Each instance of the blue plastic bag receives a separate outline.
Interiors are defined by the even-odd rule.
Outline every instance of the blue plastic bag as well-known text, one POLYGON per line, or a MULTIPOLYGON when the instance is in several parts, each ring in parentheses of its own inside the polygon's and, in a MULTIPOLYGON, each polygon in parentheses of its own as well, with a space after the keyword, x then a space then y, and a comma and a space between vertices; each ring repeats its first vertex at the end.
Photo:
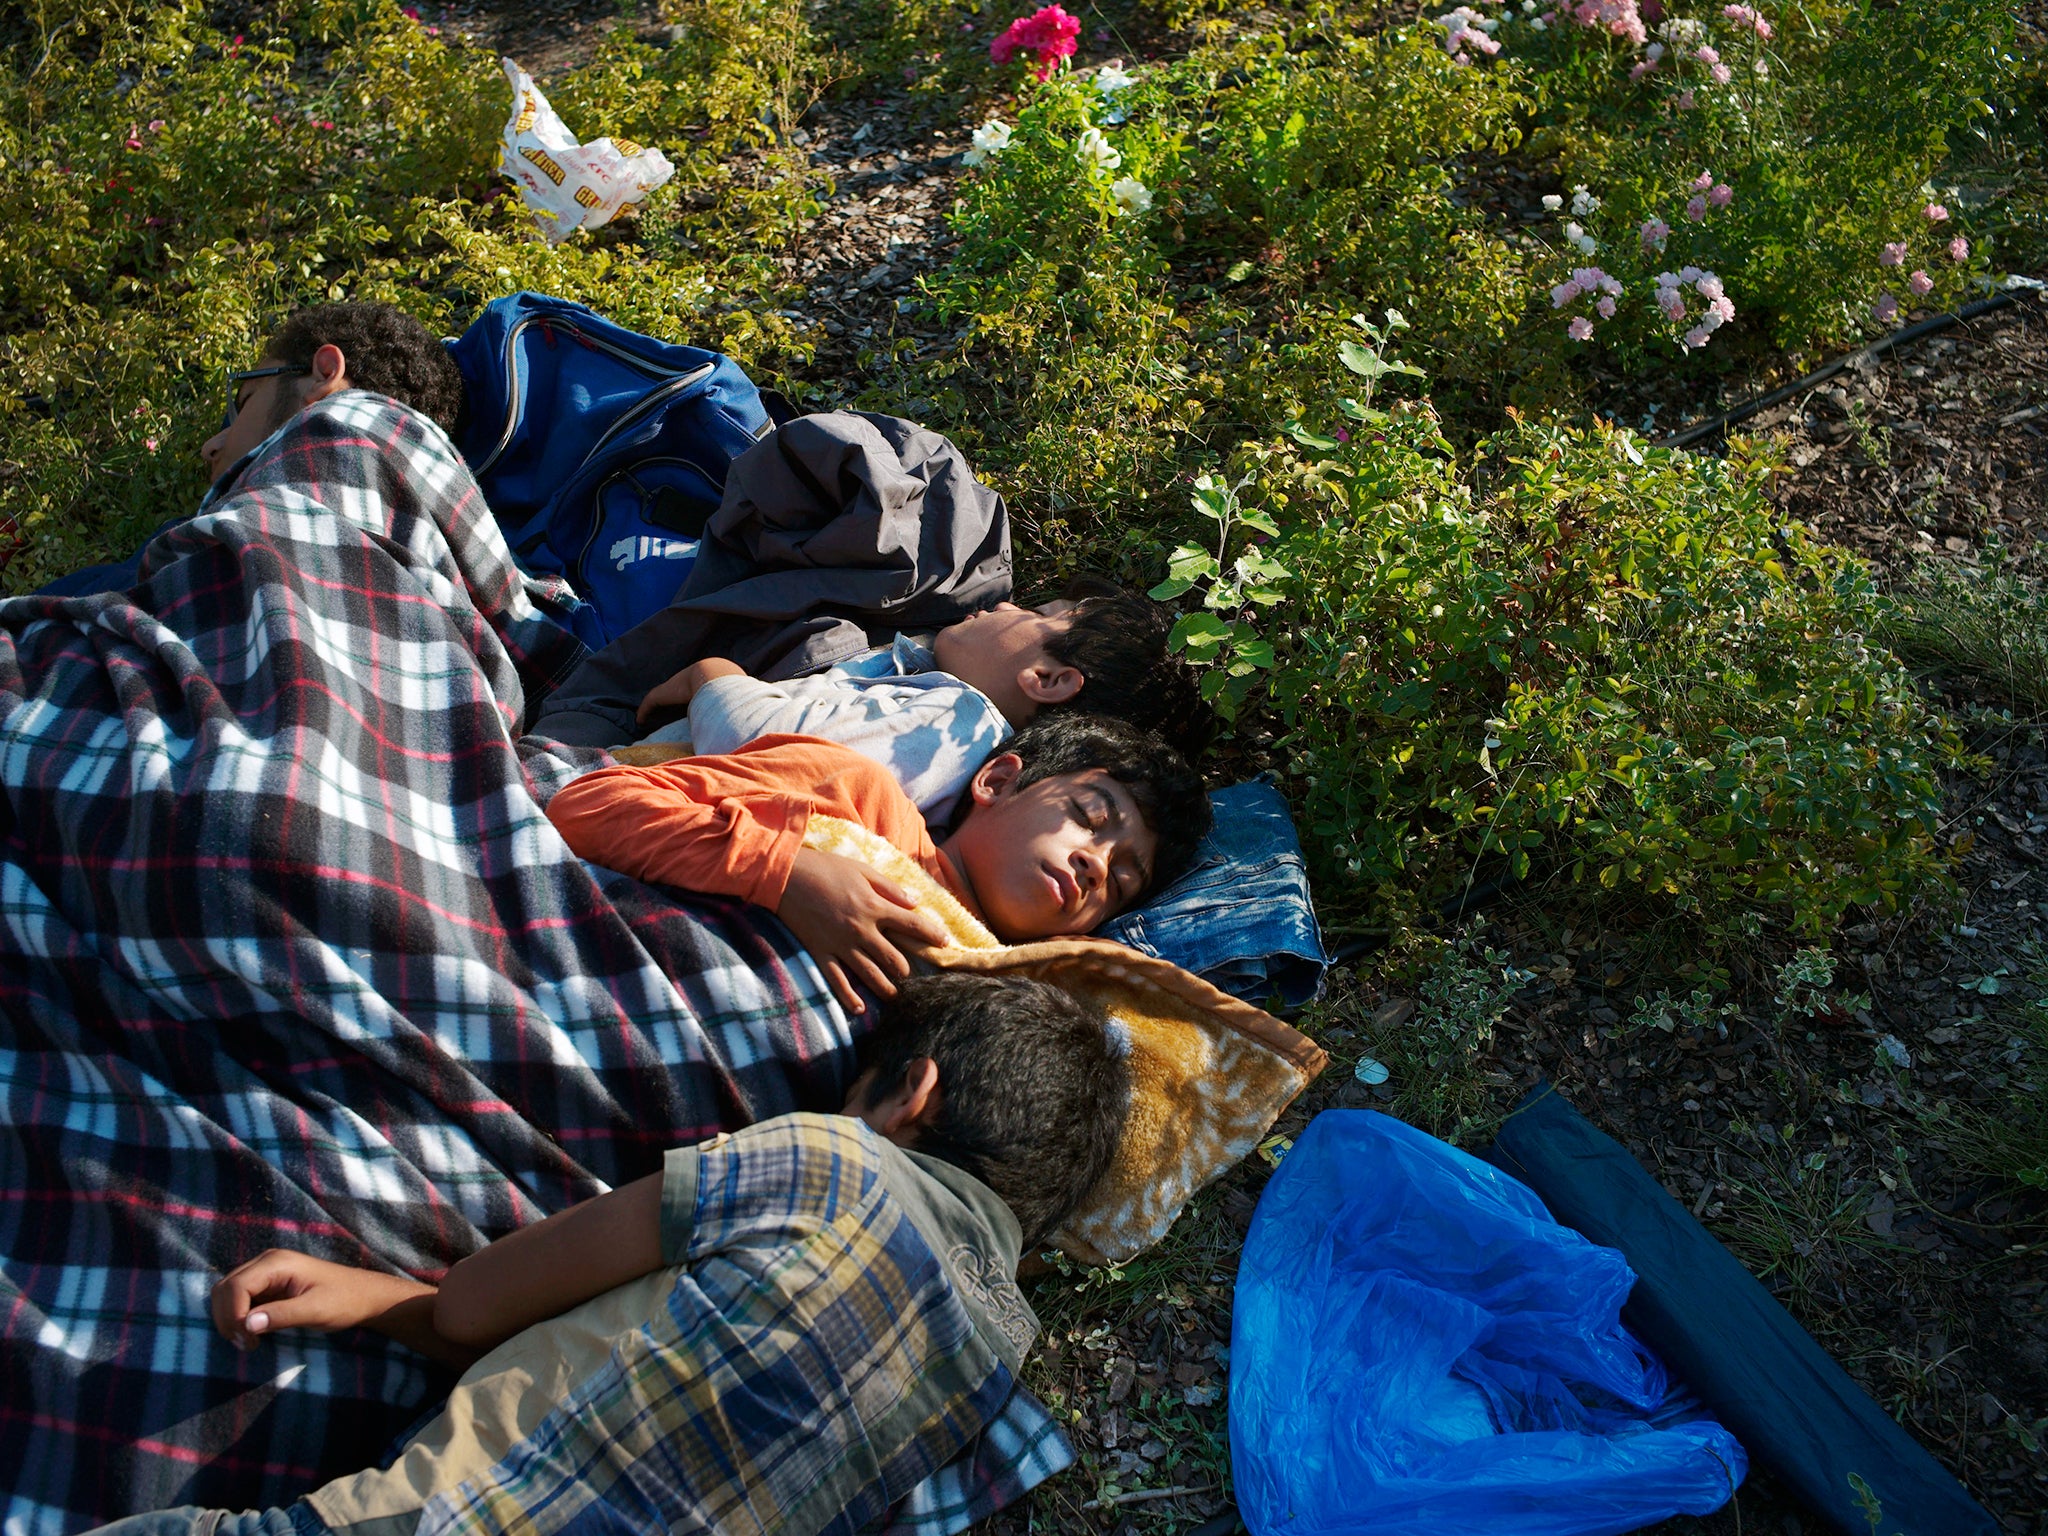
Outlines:
POLYGON ((1535 1195, 1503 1173, 1391 1118, 1368 1111, 1329 1111, 1312 1120, 1268 1184, 1254 1218, 1237 1279, 1231 1358, 1230 1435, 1238 1506, 1254 1536, 1346 1532, 1570 1536, 1631 1530, 1680 1513, 1704 1514, 1726 1502, 1746 1471, 1746 1456, 1728 1431, 1707 1418, 1618 1319, 1634 1278, 1623 1257, 1555 1223, 1535 1195))

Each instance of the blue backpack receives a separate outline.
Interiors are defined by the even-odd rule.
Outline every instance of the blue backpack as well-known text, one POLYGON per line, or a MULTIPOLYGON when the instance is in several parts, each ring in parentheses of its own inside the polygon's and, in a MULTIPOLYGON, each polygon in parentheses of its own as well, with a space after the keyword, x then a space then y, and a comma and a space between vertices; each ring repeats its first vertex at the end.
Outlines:
POLYGON ((722 354, 657 340, 622 328, 581 304, 524 291, 492 303, 449 349, 465 381, 467 404, 458 443, 520 564, 530 572, 564 575, 585 603, 569 621, 582 640, 598 648, 668 604, 692 564, 706 522, 721 503, 728 464, 775 426, 761 394, 736 363, 722 354))

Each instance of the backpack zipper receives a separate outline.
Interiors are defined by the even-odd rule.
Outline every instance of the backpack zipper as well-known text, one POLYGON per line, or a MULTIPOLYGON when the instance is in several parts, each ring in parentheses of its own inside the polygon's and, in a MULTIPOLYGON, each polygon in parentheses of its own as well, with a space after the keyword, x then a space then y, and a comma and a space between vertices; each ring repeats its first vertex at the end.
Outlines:
POLYGON ((593 446, 578 469, 578 475, 593 462, 617 438, 662 405, 672 396, 698 383, 715 369, 716 364, 708 362, 685 374, 674 375, 666 382, 656 386, 619 416, 593 446))
MULTIPOLYGON (((497 443, 486 459, 472 469, 473 476, 481 478, 509 446, 517 428, 519 373, 517 342, 528 326, 542 323, 552 341, 552 327, 558 325, 584 345, 607 354, 652 378, 668 377, 676 387, 699 379, 714 369, 716 364, 705 364, 685 375, 666 375, 666 370, 652 370, 646 361, 621 348, 587 335, 570 321, 553 316, 538 314, 524 316, 512 326, 505 343, 504 366, 508 404, 506 419, 497 443)), ((619 430, 617 421, 586 458, 583 465, 619 430)), ((630 416, 648 403, 645 399, 626 414, 630 416)), ((655 393, 660 395, 672 386, 663 384, 655 393)))

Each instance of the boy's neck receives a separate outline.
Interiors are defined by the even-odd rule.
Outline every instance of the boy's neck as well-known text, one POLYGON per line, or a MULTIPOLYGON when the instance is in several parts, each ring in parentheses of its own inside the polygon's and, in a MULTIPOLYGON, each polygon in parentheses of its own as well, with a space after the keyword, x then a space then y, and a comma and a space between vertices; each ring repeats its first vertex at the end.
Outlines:
POLYGON ((949 836, 946 841, 937 845, 937 851, 953 875, 952 883, 956 893, 974 917, 985 924, 986 914, 981 899, 968 874, 965 862, 953 852, 953 837, 949 836))

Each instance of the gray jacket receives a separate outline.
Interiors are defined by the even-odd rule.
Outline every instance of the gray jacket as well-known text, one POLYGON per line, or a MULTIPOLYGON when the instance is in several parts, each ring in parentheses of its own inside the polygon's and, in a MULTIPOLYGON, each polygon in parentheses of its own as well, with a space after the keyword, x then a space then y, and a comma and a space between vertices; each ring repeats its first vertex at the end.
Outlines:
POLYGON ((605 747, 637 740, 636 709, 647 691, 687 664, 713 655, 728 658, 756 677, 775 682, 823 669, 885 642, 896 630, 940 628, 1008 598, 1013 588, 1008 518, 1001 496, 975 478, 963 455, 949 440, 904 419, 858 411, 800 416, 733 460, 722 504, 707 526, 696 559, 672 603, 587 659, 544 704, 533 731, 567 743, 605 747))

